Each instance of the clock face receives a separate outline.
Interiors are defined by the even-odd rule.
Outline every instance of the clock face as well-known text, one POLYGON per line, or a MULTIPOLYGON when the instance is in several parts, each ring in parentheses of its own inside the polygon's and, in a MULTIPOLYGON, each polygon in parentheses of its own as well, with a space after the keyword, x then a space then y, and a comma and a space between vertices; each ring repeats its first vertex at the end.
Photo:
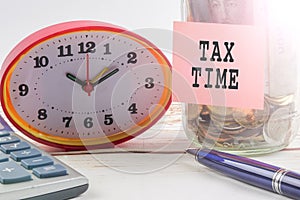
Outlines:
POLYGON ((2 107, 8 117, 17 128, 32 138, 43 143, 70 149, 80 149, 122 142, 135 136, 148 128, 162 116, 170 104, 171 94, 170 86, 171 68, 169 63, 162 53, 147 40, 133 33, 114 26, 98 22, 82 21, 76 21, 52 26, 35 33, 23 41, 11 52, 3 66, 5 70, 2 80, 2 107))

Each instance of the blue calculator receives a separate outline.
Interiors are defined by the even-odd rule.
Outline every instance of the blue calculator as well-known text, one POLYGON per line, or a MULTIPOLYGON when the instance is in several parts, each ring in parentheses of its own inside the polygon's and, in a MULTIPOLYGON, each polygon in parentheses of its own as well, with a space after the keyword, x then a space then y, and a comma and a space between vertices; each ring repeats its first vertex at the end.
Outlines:
POLYGON ((48 200, 54 199, 56 200, 69 199, 77 196, 85 192, 88 188, 88 179, 76 171, 42 150, 26 141, 17 135, 4 120, 0 115, 0 199, 11 200, 17 199, 48 200))

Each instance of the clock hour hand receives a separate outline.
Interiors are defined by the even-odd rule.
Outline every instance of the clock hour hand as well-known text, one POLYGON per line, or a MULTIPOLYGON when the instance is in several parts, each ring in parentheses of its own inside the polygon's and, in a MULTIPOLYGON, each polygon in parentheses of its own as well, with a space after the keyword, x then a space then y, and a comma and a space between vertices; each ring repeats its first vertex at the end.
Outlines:
POLYGON ((101 83, 115 74, 120 70, 117 68, 113 70, 108 73, 102 77, 101 77, 97 80, 93 82, 92 80, 91 84, 94 86, 95 86, 101 83))
POLYGON ((79 79, 74 75, 70 73, 66 73, 66 77, 71 80, 77 83, 83 87, 85 86, 86 82, 79 79))

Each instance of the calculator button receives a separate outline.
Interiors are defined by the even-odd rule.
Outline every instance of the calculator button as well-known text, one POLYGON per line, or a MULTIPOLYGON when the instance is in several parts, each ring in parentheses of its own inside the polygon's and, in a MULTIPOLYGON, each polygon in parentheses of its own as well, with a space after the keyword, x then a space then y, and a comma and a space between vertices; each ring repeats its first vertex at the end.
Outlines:
POLYGON ((57 165, 43 166, 45 167, 34 168, 33 170, 33 174, 37 176, 39 178, 46 178, 62 176, 67 175, 67 171, 66 168, 59 164, 55 164, 57 165))
POLYGON ((20 139, 18 137, 14 136, 8 136, 4 137, 0 137, 0 145, 12 143, 20 142, 20 139))
POLYGON ((0 137, 9 136, 11 131, 13 130, 9 129, 11 128, 4 125, 0 122, 0 137))
POLYGON ((38 167, 46 166, 49 165, 53 165, 54 163, 52 159, 46 156, 42 156, 40 157, 33 158, 27 159, 25 159, 21 161, 21 165, 27 169, 32 169, 38 167))
POLYGON ((8 135, 10 135, 10 131, 4 130, 0 130, 0 137, 10 136, 8 135))
POLYGON ((4 163, 0 163, 0 182, 4 184, 7 184, 20 182, 32 180, 31 178, 31 174, 19 165, 14 162, 6 162, 4 163))
POLYGON ((4 154, 0 152, 0 163, 3 162, 7 162, 9 160, 7 156, 7 155, 4 154))
POLYGON ((22 141, 22 142, 8 144, 2 145, 0 147, 1 151, 2 151, 7 154, 12 153, 10 152, 16 151, 28 149, 30 148, 30 145, 27 143, 22 141))
POLYGON ((37 149, 28 149, 24 150, 11 152, 10 157, 11 155, 11 158, 18 162, 24 159, 27 159, 41 156, 40 150, 39 152, 37 149))

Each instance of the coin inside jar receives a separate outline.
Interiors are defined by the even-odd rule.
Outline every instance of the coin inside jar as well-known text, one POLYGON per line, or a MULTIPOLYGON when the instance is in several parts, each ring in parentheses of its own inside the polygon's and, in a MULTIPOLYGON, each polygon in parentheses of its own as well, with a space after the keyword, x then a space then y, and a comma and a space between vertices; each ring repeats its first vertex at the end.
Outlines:
POLYGON ((223 116, 224 117, 231 115, 232 115, 233 109, 234 108, 230 108, 219 106, 207 106, 208 110, 210 111, 211 115, 223 116))
POLYGON ((285 142, 285 138, 289 138, 289 135, 291 131, 291 121, 292 121, 289 108, 288 106, 286 107, 282 107, 276 110, 270 117, 267 124, 265 124, 263 132, 263 134, 265 141, 269 143, 284 144, 285 142))
POLYGON ((199 126, 199 130, 198 135, 199 133, 202 137, 203 141, 207 139, 210 140, 217 142, 223 142, 231 140, 231 138, 230 136, 226 134, 222 134, 216 126, 215 127, 213 123, 209 123, 211 124, 201 124, 201 126, 199 126))
POLYGON ((269 104, 265 101, 264 104, 264 108, 263 110, 253 109, 247 109, 237 108, 233 110, 233 116, 234 120, 242 126, 249 129, 255 129, 264 125, 268 119, 270 112, 270 108, 269 104))
POLYGON ((199 118, 198 118, 200 122, 205 122, 209 123, 211 118, 210 115, 210 113, 207 107, 208 106, 203 106, 201 111, 199 115, 199 118))
POLYGON ((280 97, 270 97, 266 95, 265 98, 269 103, 274 105, 281 106, 285 106, 290 104, 293 103, 295 97, 292 93, 292 95, 288 95, 280 97))
POLYGON ((199 113, 201 113, 203 109, 203 106, 202 105, 194 104, 188 104, 187 107, 188 105, 187 110, 187 118, 188 120, 192 120, 196 119, 199 115, 199 113))

